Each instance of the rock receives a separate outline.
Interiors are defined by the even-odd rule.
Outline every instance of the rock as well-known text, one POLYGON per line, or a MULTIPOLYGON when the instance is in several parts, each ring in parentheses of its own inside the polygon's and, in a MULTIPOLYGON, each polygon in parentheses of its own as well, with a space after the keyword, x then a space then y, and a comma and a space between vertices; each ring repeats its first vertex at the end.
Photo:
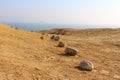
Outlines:
POLYGON ((42 35, 45 35, 45 33, 42 33, 42 35))
POLYGON ((65 43, 61 41, 58 43, 58 47, 64 47, 65 45, 65 43))
POLYGON ((80 69, 88 71, 92 71, 94 68, 93 64, 91 64, 93 63, 87 60, 84 60, 80 62, 80 69))
POLYGON ((41 35, 40 39, 44 39, 43 35, 42 37, 41 35))
POLYGON ((30 32, 34 32, 32 29, 30 32))
POLYGON ((55 35, 54 35, 50 37, 52 38, 50 39, 54 39, 55 35))
POLYGON ((50 39, 56 40, 54 41, 59 41, 60 39, 60 37, 55 35, 54 35, 50 37, 52 38, 50 39))
POLYGON ((60 39, 60 37, 59 36, 55 36, 54 39, 55 41, 59 41, 60 39))
POLYGON ((68 47, 65 49, 65 53, 69 55, 74 56, 78 53, 78 50, 76 48, 68 47))
POLYGON ((16 26, 15 29, 18 29, 16 26))

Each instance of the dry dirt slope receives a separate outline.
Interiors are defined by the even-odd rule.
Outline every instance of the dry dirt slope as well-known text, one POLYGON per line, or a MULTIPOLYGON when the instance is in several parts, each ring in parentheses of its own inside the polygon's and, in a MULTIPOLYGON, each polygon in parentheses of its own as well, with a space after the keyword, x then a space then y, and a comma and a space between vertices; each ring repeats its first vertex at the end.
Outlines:
POLYGON ((0 25, 0 80, 120 80, 120 29, 104 29, 84 30, 69 30, 67 31, 68 35, 60 35, 61 39, 61 41, 63 41, 68 45, 66 46, 71 46, 76 47, 79 51, 77 56, 72 56, 72 57, 64 55, 64 49, 66 48, 61 48, 57 47, 58 42, 50 40, 50 36, 53 34, 48 34, 42 35, 42 33, 33 32, 29 32, 11 27, 7 25, 1 24, 0 25), (94 64, 95 68, 92 72, 88 72, 80 70, 76 68, 79 64, 79 62, 84 59, 89 60, 94 64), (44 36, 43 40, 40 39, 40 36, 44 36))

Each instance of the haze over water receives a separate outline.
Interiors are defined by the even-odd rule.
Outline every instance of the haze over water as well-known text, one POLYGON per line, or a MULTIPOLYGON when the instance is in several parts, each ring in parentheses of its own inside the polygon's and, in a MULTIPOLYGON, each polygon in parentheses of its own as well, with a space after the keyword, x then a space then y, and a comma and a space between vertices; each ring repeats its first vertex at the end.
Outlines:
POLYGON ((120 0, 18 0, 0 0, 0 23, 4 23, 8 24, 27 30, 47 29, 56 28, 62 28, 60 27, 67 28, 120 28, 120 4, 120 0))
POLYGON ((4 23, 18 28, 20 28, 26 30, 45 30, 57 28, 71 28, 80 29, 84 29, 97 28, 120 28, 120 25, 89 25, 85 24, 79 25, 75 24, 77 25, 73 24, 54 24, 40 23, 4 23))

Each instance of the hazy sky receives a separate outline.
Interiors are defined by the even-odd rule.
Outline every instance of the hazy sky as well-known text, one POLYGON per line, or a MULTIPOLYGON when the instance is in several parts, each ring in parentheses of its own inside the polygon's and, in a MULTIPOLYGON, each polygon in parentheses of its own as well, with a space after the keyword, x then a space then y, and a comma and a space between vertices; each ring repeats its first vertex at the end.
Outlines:
POLYGON ((0 22, 44 22, 49 23, 66 24, 116 24, 120 25, 120 0, 0 0, 0 22))

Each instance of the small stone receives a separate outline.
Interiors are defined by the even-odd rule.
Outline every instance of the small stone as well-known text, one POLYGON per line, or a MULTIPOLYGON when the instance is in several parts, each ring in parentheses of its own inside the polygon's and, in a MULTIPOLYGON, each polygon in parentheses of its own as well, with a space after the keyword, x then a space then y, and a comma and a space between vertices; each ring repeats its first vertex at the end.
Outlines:
POLYGON ((65 53, 69 55, 74 56, 78 53, 78 50, 76 48, 68 47, 65 49, 65 53))
POLYGON ((58 43, 58 47, 65 47, 65 43, 61 41, 58 43))
POLYGON ((45 35, 45 33, 42 33, 42 35, 45 35))
POLYGON ((80 62, 80 69, 88 71, 92 71, 94 68, 93 64, 91 64, 93 63, 87 60, 84 60, 80 62))
POLYGON ((41 35, 40 39, 44 39, 43 35, 42 37, 41 35))

